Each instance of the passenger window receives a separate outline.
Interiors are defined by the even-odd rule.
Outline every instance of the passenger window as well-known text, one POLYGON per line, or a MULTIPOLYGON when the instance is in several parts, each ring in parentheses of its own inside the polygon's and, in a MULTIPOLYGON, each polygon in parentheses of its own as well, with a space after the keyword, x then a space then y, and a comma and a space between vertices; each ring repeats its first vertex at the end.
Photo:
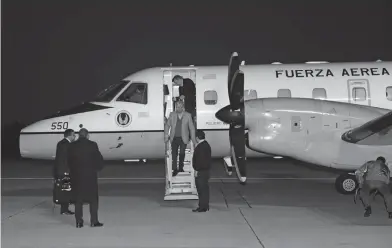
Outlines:
POLYGON ((277 97, 289 97, 290 99, 291 95, 291 91, 288 89, 279 89, 277 95, 277 97))
POLYGON ((392 101, 392 86, 390 86, 386 88, 386 98, 390 101, 392 101))
POLYGON ((255 90, 250 89, 252 90, 245 90, 244 93, 244 100, 258 99, 257 98, 257 91, 255 90))
POLYGON ((117 100, 118 101, 130 102, 134 103, 143 104, 147 104, 147 84, 145 83, 132 83, 119 97, 117 100))
POLYGON ((354 100, 355 101, 365 101, 367 99, 366 94, 366 89, 362 87, 354 87, 352 90, 352 97, 354 100))
POLYGON ((217 92, 213 90, 209 90, 204 92, 204 101, 206 105, 214 105, 216 104, 218 99, 217 100, 218 96, 217 98, 217 92))
POLYGON ((326 90, 323 88, 314 88, 312 92, 312 97, 315 99, 325 99, 327 98, 326 94, 326 90))

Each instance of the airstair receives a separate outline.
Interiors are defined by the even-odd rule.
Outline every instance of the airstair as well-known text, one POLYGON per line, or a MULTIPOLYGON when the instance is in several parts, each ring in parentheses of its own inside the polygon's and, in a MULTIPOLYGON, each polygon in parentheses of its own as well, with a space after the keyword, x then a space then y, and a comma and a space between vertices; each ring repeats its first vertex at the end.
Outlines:
MULTIPOLYGON (((195 182, 195 175, 194 170, 192 164, 192 160, 194 148, 192 141, 190 141, 185 151, 184 168, 184 172, 179 172, 176 176, 172 176, 172 161, 171 146, 170 142, 166 142, 166 156, 165 160, 166 170, 166 188, 165 193, 164 200, 197 200, 198 196, 196 187, 195 182)), ((178 165, 179 155, 177 159, 177 163, 178 165)))

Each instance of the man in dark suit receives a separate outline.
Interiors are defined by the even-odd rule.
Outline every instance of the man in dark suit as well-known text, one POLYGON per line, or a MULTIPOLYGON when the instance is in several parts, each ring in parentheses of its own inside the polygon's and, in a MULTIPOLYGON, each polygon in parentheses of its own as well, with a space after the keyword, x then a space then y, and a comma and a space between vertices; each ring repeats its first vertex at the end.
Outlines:
POLYGON ((209 210, 209 186, 210 170, 212 161, 211 156, 211 148, 209 144, 205 139, 205 133, 199 129, 196 133, 197 144, 194 150, 192 161, 193 167, 195 171, 195 179, 199 200, 198 208, 191 211, 195 212, 205 212, 209 210))
MULTIPOLYGON (((57 144, 56 151, 55 164, 53 170, 53 175, 55 180, 61 180, 65 175, 69 174, 68 153, 69 144, 75 140, 75 135, 74 130, 70 129, 66 129, 64 133, 64 138, 60 141, 57 144)), ((61 208, 60 213, 66 215, 72 215, 75 213, 71 211, 69 209, 69 203, 61 203, 61 208)))
POLYGON ((79 228, 83 227, 83 203, 89 203, 90 211, 90 223, 91 227, 99 227, 104 225, 98 221, 98 171, 102 170, 103 166, 103 157, 99 150, 97 143, 89 140, 89 134, 87 129, 83 128, 79 130, 79 139, 71 144, 69 148, 70 177, 72 186, 72 192, 74 190, 76 227, 79 228))
POLYGON ((184 79, 182 76, 179 75, 175 75, 172 80, 173 84, 179 86, 179 92, 180 96, 178 100, 177 98, 176 101, 181 100, 185 101, 185 111, 191 114, 193 121, 195 121, 194 119, 196 115, 196 89, 195 84, 191 79, 187 78, 184 79))

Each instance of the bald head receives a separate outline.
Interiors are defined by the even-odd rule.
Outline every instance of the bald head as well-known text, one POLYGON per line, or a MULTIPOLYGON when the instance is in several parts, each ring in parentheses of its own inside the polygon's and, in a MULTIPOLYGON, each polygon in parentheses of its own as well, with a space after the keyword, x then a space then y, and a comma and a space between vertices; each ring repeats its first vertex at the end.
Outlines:
POLYGON ((80 138, 84 138, 88 139, 89 137, 89 133, 87 129, 83 128, 79 130, 79 136, 80 138))

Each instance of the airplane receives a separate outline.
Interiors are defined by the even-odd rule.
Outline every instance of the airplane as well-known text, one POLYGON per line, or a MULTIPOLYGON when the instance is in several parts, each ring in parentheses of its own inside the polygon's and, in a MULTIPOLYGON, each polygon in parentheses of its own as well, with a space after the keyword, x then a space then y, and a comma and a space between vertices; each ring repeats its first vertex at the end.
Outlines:
POLYGON ((241 184, 246 183, 246 158, 255 157, 286 157, 321 166, 343 170, 342 174, 335 181, 336 190, 342 194, 353 194, 358 185, 352 172, 367 161, 383 155, 392 165, 392 76, 392 62, 341 62, 331 63, 322 61, 291 64, 274 63, 261 65, 246 65, 235 51, 230 58, 229 66, 211 66, 157 67, 145 69, 131 74, 118 83, 112 84, 90 101, 82 103, 72 108, 60 111, 22 129, 20 133, 20 153, 23 158, 42 159, 54 159, 56 143, 63 138, 63 133, 68 127, 77 131, 83 127, 88 129, 92 140, 96 141, 105 160, 161 159, 165 157, 164 130, 165 120, 174 109, 173 97, 177 96, 179 90, 172 84, 172 78, 177 75, 192 79, 196 86, 196 126, 205 132, 212 149, 212 157, 223 158, 226 171, 230 176, 234 168, 241 184))

